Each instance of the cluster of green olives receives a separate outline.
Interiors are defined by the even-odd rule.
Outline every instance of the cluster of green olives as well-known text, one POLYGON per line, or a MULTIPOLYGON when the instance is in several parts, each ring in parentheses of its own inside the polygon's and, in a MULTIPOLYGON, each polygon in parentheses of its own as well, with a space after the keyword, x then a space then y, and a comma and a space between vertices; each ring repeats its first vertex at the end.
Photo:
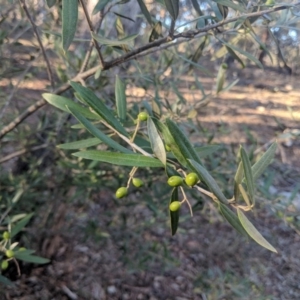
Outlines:
MULTIPOLYGON (((122 198, 126 196, 127 196, 128 192, 128 188, 126 187, 122 187, 118 188, 115 194, 118 199, 122 198)), ((132 181, 132 183, 135 187, 140 188, 144 184, 142 180, 138 178, 133 178, 132 181)))
MULTIPOLYGON (((177 187, 181 185, 185 182, 185 184, 191 187, 195 185, 199 182, 199 179, 196 173, 189 173, 184 179, 180 176, 171 176, 168 180, 168 184, 173 187, 177 187)), ((169 207, 170 211, 174 212, 179 210, 181 206, 181 202, 177 201, 174 201, 170 203, 169 207)))
POLYGON ((198 183, 199 179, 196 173, 189 173, 184 180, 181 176, 171 176, 168 180, 168 184, 173 187, 176 187, 182 185, 184 181, 185 183, 185 184, 191 187, 198 183))

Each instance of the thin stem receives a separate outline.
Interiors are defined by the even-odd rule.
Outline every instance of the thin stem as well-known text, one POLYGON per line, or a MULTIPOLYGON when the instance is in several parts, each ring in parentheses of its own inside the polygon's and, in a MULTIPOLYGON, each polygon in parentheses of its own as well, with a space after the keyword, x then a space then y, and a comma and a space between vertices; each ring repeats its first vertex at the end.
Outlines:
POLYGON ((193 217, 193 213, 191 205, 184 191, 183 187, 180 186, 180 189, 182 193, 184 198, 181 202, 182 203, 186 202, 188 204, 191 216, 192 217, 193 217))
POLYGON ((30 14, 27 6, 25 0, 20 0, 21 5, 30 22, 32 26, 32 28, 35 34, 39 45, 42 51, 43 56, 45 61, 48 75, 49 80, 51 84, 52 90, 54 89, 54 79, 53 75, 47 55, 44 47, 41 40, 39 33, 35 24, 30 14))
POLYGON ((129 174, 129 178, 127 184, 127 188, 129 188, 131 182, 134 175, 138 169, 137 167, 133 167, 130 173, 129 174))
POLYGON ((129 139, 120 133, 115 129, 107 123, 103 121, 100 122, 103 123, 103 124, 114 132, 129 145, 134 149, 136 150, 145 156, 149 157, 153 157, 154 156, 145 151, 134 143, 129 139))
POLYGON ((134 142, 134 140, 140 126, 140 121, 138 117, 137 122, 135 129, 135 130, 130 140, 132 142, 134 142))
POLYGON ((26 153, 28 152, 32 152, 40 149, 45 148, 49 146, 48 144, 41 144, 43 145, 36 146, 29 149, 23 149, 10 154, 0 159, 0 164, 5 162, 11 159, 26 153))
MULTIPOLYGON (((93 36, 94 30, 93 25, 92 23, 86 7, 84 0, 80 0, 80 2, 83 8, 84 14, 88 24, 90 31, 93 42, 96 49, 97 50, 101 65, 102 68, 104 68, 105 64, 105 62, 102 56, 100 47, 98 43, 94 38, 93 36)), ((25 0, 21 0, 23 1, 25 0)))

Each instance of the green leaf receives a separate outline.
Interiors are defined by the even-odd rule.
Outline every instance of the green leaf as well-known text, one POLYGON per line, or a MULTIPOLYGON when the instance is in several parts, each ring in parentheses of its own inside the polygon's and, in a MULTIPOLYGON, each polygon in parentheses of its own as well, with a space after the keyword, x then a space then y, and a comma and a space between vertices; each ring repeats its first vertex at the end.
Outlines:
POLYGON ((121 122, 125 122, 127 110, 126 107, 127 102, 126 104, 125 86, 124 84, 116 74, 115 93, 116 100, 117 112, 121 122))
POLYGON ((166 6, 167 10, 170 14, 173 20, 175 21, 177 19, 179 12, 179 0, 164 0, 164 2, 166 6))
POLYGON ((32 217, 33 215, 33 213, 29 213, 31 214, 28 214, 21 220, 14 225, 12 226, 11 233, 10 232, 11 238, 12 238, 22 230, 28 223, 32 217))
POLYGON ((207 156, 215 152, 220 149, 221 149, 221 146, 219 145, 206 145, 208 146, 194 147, 194 148, 198 155, 198 156, 202 158, 207 156))
POLYGON ((244 173, 242 162, 240 162, 237 169, 234 179, 234 197, 235 201, 237 201, 239 197, 240 193, 239 185, 241 184, 243 179, 244 173))
POLYGON ((221 13, 217 4, 218 3, 214 3, 216 2, 214 1, 207 0, 207 2, 213 11, 215 15, 215 18, 219 21, 223 20, 223 17, 221 13))
POLYGON ((252 166, 252 171, 254 181, 255 180, 259 178, 260 176, 272 161, 276 152, 277 147, 277 143, 276 142, 272 144, 268 149, 256 163, 252 166))
POLYGON ((15 286, 13 282, 12 282, 7 278, 0 274, 0 283, 4 284, 4 285, 13 287, 15 286))
POLYGON ((137 0, 140 7, 141 11, 150 25, 152 26, 153 22, 152 23, 152 18, 148 10, 148 9, 143 0, 137 0))
POLYGON ((62 0, 62 44, 64 51, 67 51, 74 38, 77 26, 78 12, 78 1, 76 0, 62 0))
POLYGON ((121 152, 127 153, 131 153, 132 151, 122 146, 102 132, 101 130, 97 128, 83 116, 80 112, 75 109, 71 108, 69 108, 69 110, 76 119, 93 135, 107 145, 121 152))
POLYGON ((118 46, 127 45, 129 46, 132 41, 138 36, 138 34, 134 34, 118 40, 110 40, 104 37, 98 35, 94 33, 92 33, 93 38, 95 39, 100 43, 104 45, 113 46, 118 46))
POLYGON ((161 133, 163 137, 166 144, 170 147, 172 152, 177 159, 181 164, 185 166, 186 164, 186 160, 182 154, 180 150, 174 140, 167 126, 158 120, 154 118, 153 119, 153 120, 156 126, 161 133))
POLYGON ((243 13, 247 13, 247 9, 244 7, 233 2, 229 0, 212 0, 215 2, 224 6, 230 7, 231 8, 236 11, 242 12, 243 13))
MULTIPOLYGON (((169 210, 170 218, 171 228, 171 232, 172 236, 175 235, 176 232, 178 227, 179 219, 179 210, 175 211, 173 211, 169 210)), ((178 195, 178 187, 175 187, 172 192, 169 204, 170 204, 175 201, 177 201, 179 200, 178 195)))
POLYGON ((226 71, 228 67, 227 64, 223 63, 219 68, 219 69, 216 81, 216 92, 217 94, 222 91, 225 81, 226 71))
POLYGON ((255 191, 254 185, 254 181, 251 166, 249 158, 244 149, 244 148, 241 147, 240 151, 242 163, 243 165, 243 169, 246 181, 247 186, 247 190, 250 198, 251 203, 254 204, 254 189, 255 191))
POLYGON ((246 203, 247 205, 247 206, 251 208, 252 200, 251 202, 242 184, 240 184, 238 186, 240 194, 241 192, 242 197, 246 203))
POLYGON ((255 32, 250 31, 249 33, 252 37, 260 46, 267 54, 270 59, 270 60, 273 65, 273 60, 272 56, 270 52, 266 46, 259 38, 255 33, 255 32))
POLYGON ((241 59, 230 47, 226 46, 225 46, 227 50, 234 59, 238 61, 241 65, 242 68, 245 68, 245 64, 244 63, 241 59))
POLYGON ((24 251, 19 251, 15 252, 15 258, 18 258, 16 259, 21 260, 27 262, 39 264, 45 264, 50 262, 50 260, 48 259, 33 255, 31 255, 27 253, 24 251))
POLYGON ((209 76, 213 76, 212 72, 210 72, 210 71, 199 64, 194 62, 191 60, 181 55, 177 55, 178 57, 187 62, 191 65, 192 65, 201 71, 205 74, 209 76))
POLYGON ((241 234, 245 236, 248 236, 247 232, 246 232, 241 223, 236 215, 228 206, 221 203, 219 203, 219 210, 223 217, 227 220, 229 224, 241 234))
POLYGON ((56 3, 56 0, 46 0, 48 8, 49 8, 53 7, 56 3))
POLYGON ((115 27, 117 31, 117 34, 118 38, 123 38, 125 35, 125 33, 123 25, 120 17, 118 17, 116 18, 115 27))
POLYGON ((211 192, 215 195, 218 200, 224 204, 228 204, 228 201, 224 195, 216 182, 206 169, 197 162, 191 159, 188 159, 189 163, 192 169, 196 172, 200 179, 204 181, 209 188, 211 192))
POLYGON ((166 165, 166 153, 164 144, 161 138, 153 121, 151 117, 148 117, 147 121, 147 125, 148 133, 149 138, 153 152, 158 159, 165 165, 166 165))
POLYGON ((53 94, 47 93, 43 93, 42 96, 48 103, 52 105, 61 110, 69 113, 69 111, 67 108, 67 106, 71 108, 73 108, 79 111, 80 111, 81 114, 87 118, 100 120, 99 119, 99 118, 96 114, 91 112, 88 108, 83 107, 79 104, 67 98, 53 94))
POLYGON ((127 154, 119 153, 104 151, 90 150, 82 151, 74 153, 72 155, 83 158, 93 160, 100 161, 116 165, 128 166, 133 167, 163 167, 163 164, 157 159, 139 154, 127 154))
POLYGON ((277 253, 277 250, 262 236, 254 226, 248 219, 240 209, 237 209, 238 217, 242 225, 251 238, 254 240, 263 247, 273 252, 277 253))
MULTIPOLYGON (((176 123, 169 119, 166 119, 166 124, 173 139, 173 140, 180 151, 185 160, 190 159, 192 159, 198 163, 201 164, 200 158, 199 158, 197 153, 192 145, 186 136, 182 131, 177 125, 176 123)), ((174 148, 173 144, 172 144, 168 146, 170 146, 173 153, 173 148, 174 148)))
POLYGON ((101 143, 101 140, 98 138, 88 138, 90 139, 86 139, 78 141, 57 145, 57 147, 61 149, 70 150, 86 148, 97 145, 101 143))
POLYGON ((162 37, 162 24, 159 20, 154 26, 152 30, 149 38, 149 42, 152 42, 156 40, 161 37, 162 37))
POLYGON ((202 13, 200 6, 198 2, 198 0, 191 0, 192 4, 194 8, 200 17, 201 16, 203 15, 203 11, 202 13))
POLYGON ((94 15, 103 10, 105 7, 110 1, 111 0, 99 0, 97 4, 95 6, 93 10, 92 15, 94 15))
POLYGON ((71 85, 74 89, 81 97, 84 102, 89 106, 104 120, 115 129, 119 132, 126 136, 128 136, 128 134, 124 128, 119 121, 107 107, 91 90, 85 87, 84 87, 77 83, 71 81, 71 85))
MULTIPOLYGON (((200 44, 195 52, 192 57, 192 61, 195 63, 197 63, 202 55, 203 50, 206 44, 207 38, 207 36, 205 36, 202 40, 200 44)), ((192 66, 193 65, 190 65, 190 69, 192 66)))
POLYGON ((254 62, 256 65, 262 69, 264 68, 260 61, 255 57, 251 54, 235 46, 224 41, 220 39, 221 42, 226 46, 232 49, 232 50, 237 52, 245 56, 250 60, 254 62))

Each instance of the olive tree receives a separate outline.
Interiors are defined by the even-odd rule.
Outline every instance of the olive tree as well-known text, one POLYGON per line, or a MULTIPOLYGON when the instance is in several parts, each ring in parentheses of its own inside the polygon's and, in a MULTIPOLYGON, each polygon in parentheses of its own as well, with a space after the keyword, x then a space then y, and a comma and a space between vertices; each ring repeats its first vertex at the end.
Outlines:
MULTIPOLYGON (((138 169, 156 168, 171 188, 168 206, 172 236, 177 232, 181 206, 187 205, 192 216, 193 210, 187 192, 191 190, 202 195, 212 203, 229 224, 241 234, 249 238, 271 251, 276 252, 275 248, 265 239, 248 219, 247 212, 255 208, 255 182, 271 162, 276 150, 276 143, 272 144, 255 164, 251 165, 249 156, 242 145, 239 150, 231 197, 226 197, 202 159, 203 153, 217 151, 216 147, 208 145, 198 147, 188 138, 184 128, 187 114, 193 115, 195 109, 207 104, 212 97, 229 89, 238 82, 226 83, 227 64, 225 59, 230 55, 242 68, 251 63, 263 69, 262 61, 252 53, 262 50, 272 61, 272 55, 265 40, 261 40, 262 28, 272 33, 278 24, 298 22, 297 3, 276 5, 275 1, 215 0, 203 2, 198 1, 160 0, 151 1, 101 0, 87 4, 84 0, 62 0, 61 4, 54 0, 48 0, 43 23, 37 24, 35 12, 25 0, 20 0, 22 15, 31 26, 44 59, 49 81, 48 91, 42 94, 40 100, 30 106, 0 130, 1 139, 39 109, 49 104, 72 115, 77 122, 72 128, 87 130, 89 138, 59 145, 61 149, 79 150, 71 154, 79 158, 132 168, 128 175, 127 184, 118 189, 115 196, 119 199, 127 196, 132 186, 143 189, 143 181, 135 175, 138 169), (207 76, 214 76, 213 72, 198 62, 206 52, 212 52, 220 65, 215 78, 215 88, 209 93, 205 92, 196 72, 201 72, 207 76), (177 85, 179 76, 187 73, 193 74, 201 99, 195 104, 188 104, 178 90, 177 85), (131 84, 152 93, 145 93, 143 101, 134 103, 128 100, 128 90, 131 84), (174 103, 160 96, 160 90, 169 89, 178 96, 174 103), (60 27, 60 33, 52 31, 57 22, 60 27), (77 35, 84 32, 88 27, 89 37, 77 35), (49 49, 56 54, 56 59, 49 55, 49 49), (240 41, 247 41, 244 47, 240 41)), ((15 223, 4 233, 0 248, 4 261, 16 259, 45 263, 43 259, 31 256, 31 252, 14 251, 15 245, 10 241, 17 230, 26 225, 26 220, 15 230, 15 223)))

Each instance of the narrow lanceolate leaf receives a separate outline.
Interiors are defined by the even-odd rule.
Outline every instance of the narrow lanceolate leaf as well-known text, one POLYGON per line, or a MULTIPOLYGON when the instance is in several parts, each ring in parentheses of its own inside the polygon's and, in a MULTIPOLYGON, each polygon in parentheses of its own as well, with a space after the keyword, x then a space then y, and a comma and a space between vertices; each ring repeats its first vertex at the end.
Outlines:
POLYGON ((117 111, 118 115, 122 123, 123 122, 124 122, 126 118, 127 109, 126 108, 126 103, 125 86, 124 84, 117 75, 116 78, 115 88, 115 92, 117 111))
POLYGON ((31 255, 27 253, 23 253, 23 251, 17 251, 19 252, 15 252, 15 258, 19 260, 21 260, 27 262, 39 264, 45 264, 50 262, 50 260, 48 259, 33 255, 31 255))
POLYGON ((254 202, 254 189, 255 191, 254 185, 254 181, 251 166, 250 161, 247 154, 246 154, 245 150, 241 147, 241 158, 243 166, 243 169, 246 181, 248 194, 249 194, 250 200, 253 205, 254 202))
POLYGON ((149 38, 149 42, 152 42, 160 38, 161 36, 162 38, 162 24, 159 20, 154 26, 152 30, 149 38))
POLYGON ((101 143, 101 140, 97 138, 88 138, 90 139, 86 139, 78 141, 57 145, 58 148, 68 150, 81 149, 86 148, 97 145, 101 143))
POLYGON ((256 65, 262 69, 264 68, 260 61, 255 57, 251 54, 243 50, 242 49, 235 46, 224 41, 222 41, 223 44, 232 49, 232 50, 237 52, 247 57, 249 60, 253 61, 256 65))
POLYGON ((143 0, 137 0, 140 7, 141 11, 150 25, 152 25, 153 24, 151 15, 150 14, 147 7, 144 2, 143 0))
MULTIPOLYGON (((203 50, 206 44, 207 38, 207 36, 205 36, 202 40, 200 44, 197 49, 193 55, 191 60, 195 63, 197 63, 202 55, 203 50)), ((190 65, 189 69, 191 69, 193 65, 190 65)))
MULTIPOLYGON (((178 227, 179 219, 179 210, 175 211, 173 211, 169 210, 170 216, 171 227, 171 231, 172 235, 175 235, 176 232, 178 227)), ((179 200, 178 195, 178 189, 179 188, 175 187, 172 192, 169 204, 170 204, 175 201, 177 201, 179 200)))
POLYGON ((234 197, 235 201, 238 201, 239 195, 240 195, 240 191, 239 186, 242 182, 244 174, 242 162, 240 162, 237 169, 234 179, 234 197))
POLYGON ((126 37, 119 40, 110 40, 106 38, 93 33, 92 35, 94 39, 95 39, 100 43, 104 45, 113 46, 119 46, 126 45, 130 45, 130 43, 139 35, 137 34, 131 35, 126 37))
POLYGON ((191 0, 192 4, 194 8, 200 17, 201 16, 203 15, 203 14, 201 10, 200 6, 198 2, 198 0, 191 0))
POLYGON ((238 217, 242 225, 251 238, 254 240, 263 247, 273 252, 277 253, 277 250, 262 236, 254 226, 248 219, 240 209, 237 209, 238 215, 238 217))
POLYGON ((209 188, 211 192, 215 195, 218 200, 224 204, 226 204, 229 202, 228 201, 224 195, 216 182, 213 178, 205 168, 195 161, 191 159, 188 160, 191 168, 196 172, 200 179, 202 179, 206 184, 209 188))
POLYGON ((80 96, 85 103, 91 107, 98 115, 116 130, 124 135, 128 136, 128 134, 124 128, 119 121, 107 107, 91 90, 77 83, 71 81, 71 85, 74 89, 80 96))
POLYGON ((67 106, 71 108, 73 108, 79 111, 80 111, 81 114, 87 118, 91 119, 95 119, 99 120, 99 116, 94 113, 92 113, 89 109, 82 106, 67 98, 53 94, 47 93, 43 93, 42 96, 48 103, 60 109, 61 110, 69 113, 69 111, 67 108, 67 106))
POLYGON ((241 12, 246 13, 247 11, 245 7, 239 4, 237 4, 230 0, 212 0, 215 2, 224 6, 226 6, 232 8, 234 10, 241 12))
POLYGON ((179 0, 164 0, 166 7, 171 16, 174 21, 177 19, 179 12, 179 0))
POLYGON ((31 214, 26 215, 23 219, 18 222, 13 226, 12 227, 10 235, 11 237, 12 238, 22 230, 28 223, 32 217, 33 215, 33 213, 29 213, 31 214))
POLYGON ((107 145, 112 148, 113 148, 118 151, 125 153, 131 153, 132 151, 122 146, 118 143, 105 134, 100 130, 97 128, 83 116, 80 112, 75 109, 71 108, 69 108, 69 110, 76 119, 93 135, 107 145))
POLYGON ((256 163, 252 166, 252 172, 254 181, 255 180, 259 178, 259 177, 264 171, 272 161, 276 152, 277 147, 277 143, 276 142, 272 144, 268 149, 256 163))
POLYGON ((225 81, 226 71, 228 67, 227 64, 223 63, 219 68, 218 74, 217 77, 216 88, 216 92, 217 94, 222 91, 225 81))
POLYGON ((97 4, 96 5, 93 10, 92 15, 94 15, 98 13, 105 8, 105 6, 112 0, 99 0, 97 4))
POLYGON ((163 164, 157 159, 138 154, 126 154, 106 151, 89 150, 85 151, 82 151, 71 154, 81 158, 87 159, 104 162, 116 165, 135 167, 163 167, 163 164))
POLYGON ((197 147, 194 148, 200 158, 202 158, 207 156, 215 152, 221 148, 221 146, 219 145, 209 145, 205 146, 197 147))
POLYGON ((223 217, 227 220, 229 224, 241 234, 245 236, 248 236, 247 232, 246 232, 241 223, 236 215, 228 206, 221 203, 219 203, 219 210, 223 217))
POLYGON ((47 6, 50 8, 54 6, 56 2, 56 0, 47 0, 46 3, 47 1, 47 6))
MULTIPOLYGON (((190 159, 192 159, 198 163, 201 164, 200 158, 199 158, 197 153, 192 145, 186 136, 178 126, 176 123, 169 119, 166 119, 166 124, 172 137, 180 151, 185 160, 190 159)), ((172 146, 171 144, 171 148, 173 152, 172 146)))
POLYGON ((225 46, 228 52, 228 54, 229 52, 232 57, 233 55, 233 58, 239 62, 242 68, 245 68, 245 64, 244 63, 241 59, 230 47, 226 46, 225 46))
POLYGON ((161 138, 153 121, 151 117, 148 117, 147 124, 148 134, 151 145, 153 152, 158 159, 165 165, 166 165, 166 153, 164 144, 161 138))
POLYGON ((166 144, 167 145, 170 147, 172 152, 178 161, 184 166, 187 164, 185 157, 182 154, 176 143, 173 138, 167 126, 161 122, 157 119, 154 118, 153 120, 160 133, 161 133, 166 144))
POLYGON ((77 25, 78 13, 78 1, 76 0, 62 0, 62 44, 64 51, 67 51, 74 38, 76 30, 77 25))
POLYGON ((246 201, 247 206, 251 208, 251 206, 253 203, 252 204, 242 184, 239 184, 238 187, 243 199, 244 199, 245 203, 246 201))

